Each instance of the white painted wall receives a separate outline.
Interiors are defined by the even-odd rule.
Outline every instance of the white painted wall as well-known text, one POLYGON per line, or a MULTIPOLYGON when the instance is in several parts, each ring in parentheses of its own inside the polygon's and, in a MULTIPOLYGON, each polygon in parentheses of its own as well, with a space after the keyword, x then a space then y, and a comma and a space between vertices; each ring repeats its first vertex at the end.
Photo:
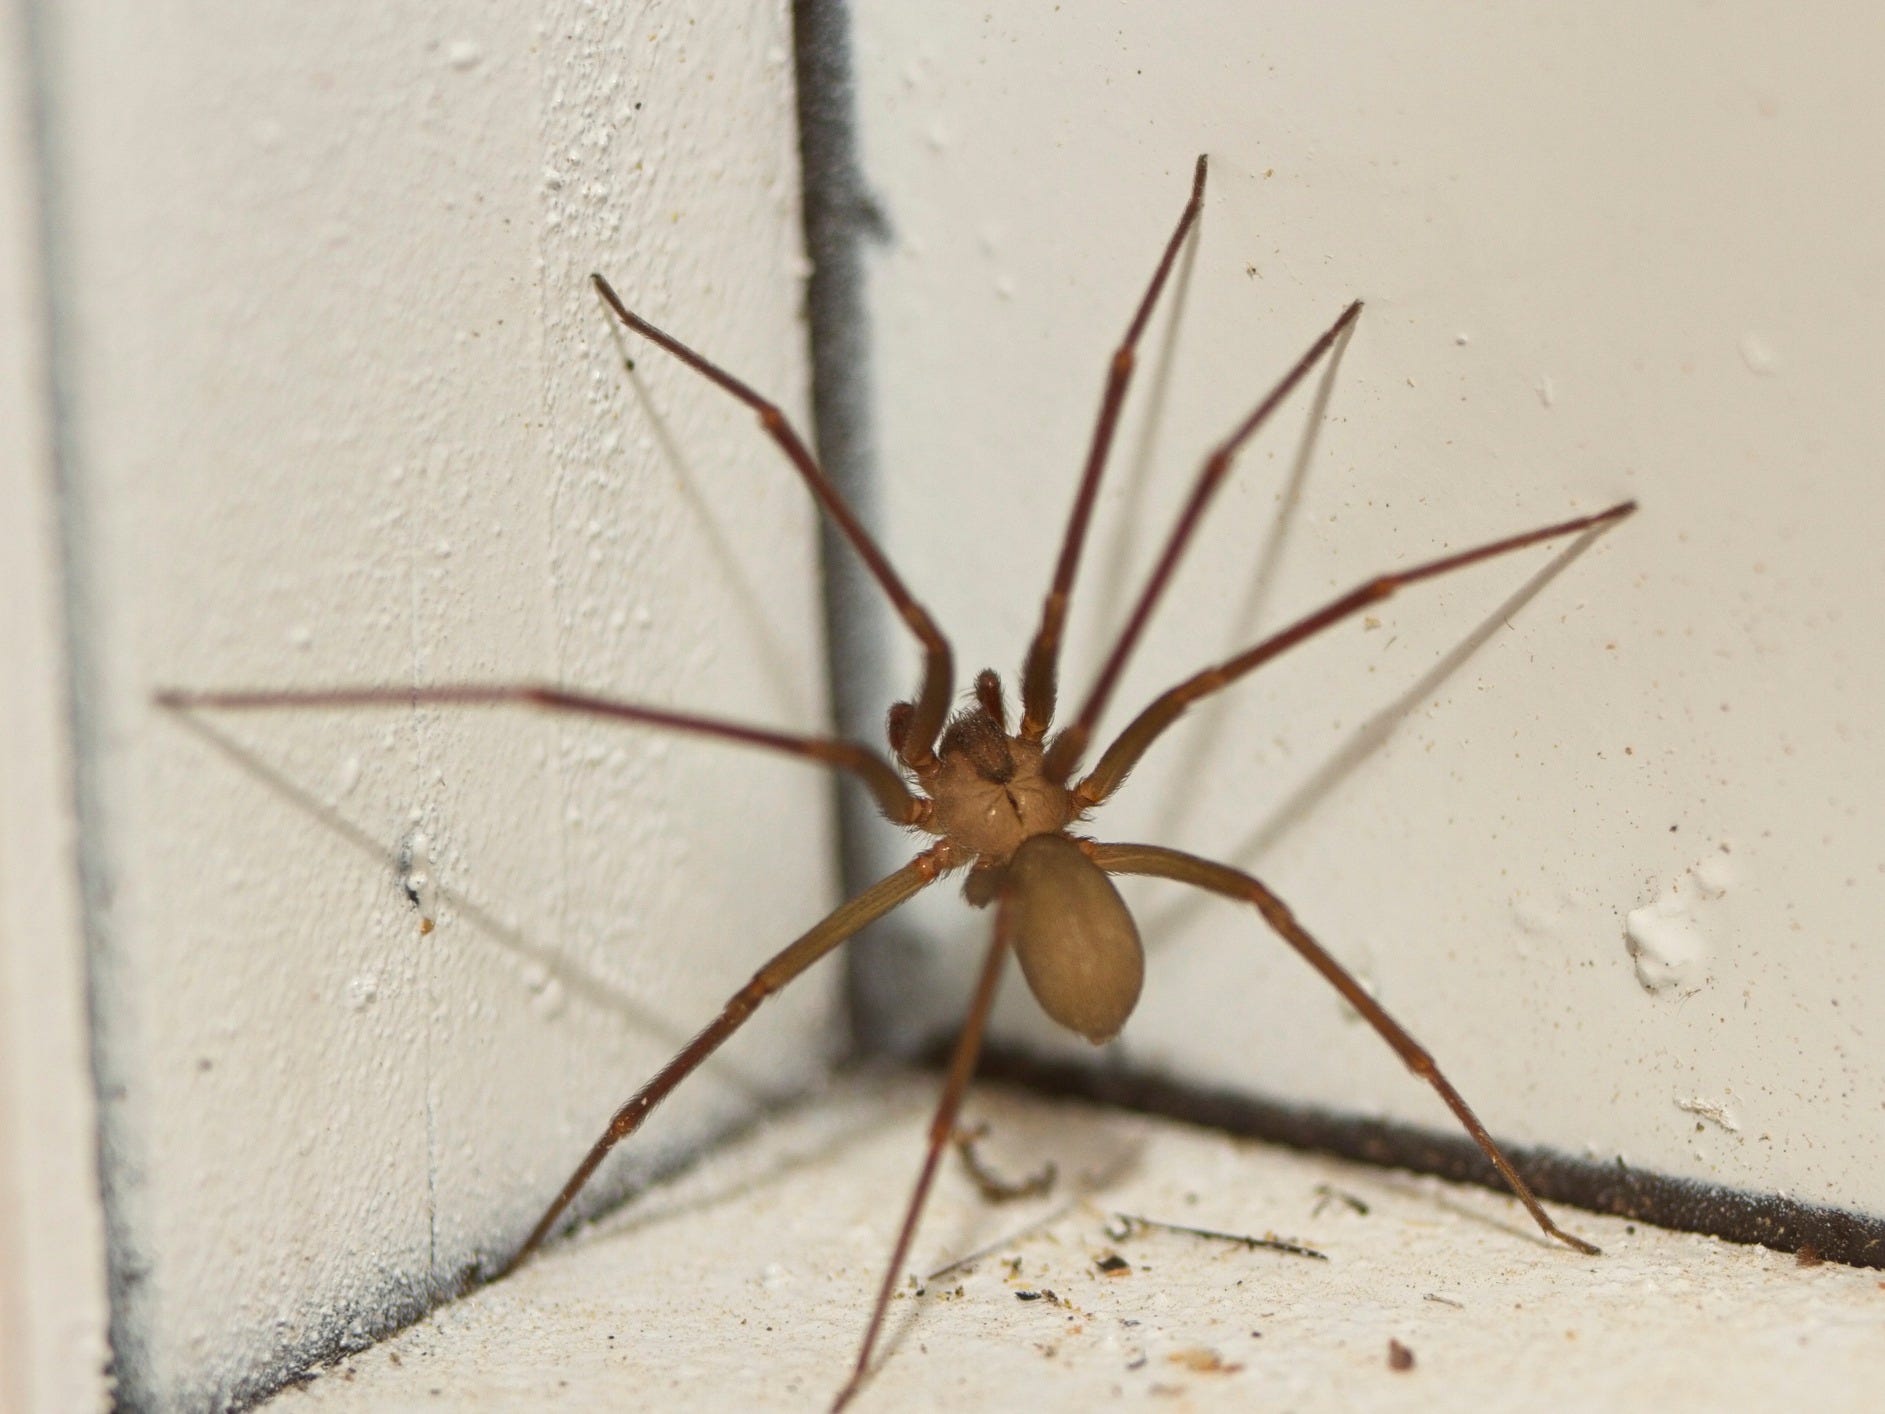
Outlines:
POLYGON ((0 498, 0 815, 0 1409, 26 1411, 96 1408, 105 1396, 107 1310, 103 1207, 97 1187, 96 1114, 88 1051, 80 887, 73 865, 78 829, 72 802, 56 489, 49 457, 52 424, 35 130, 34 79, 26 11, 17 5, 0 12, 0 498))
MULTIPOLYGON (((72 550, 96 1016, 119 1289, 113 1297, 121 1389, 135 1407, 200 1407, 233 1397, 418 1308, 471 1262, 514 1245, 616 1104, 835 893, 825 777, 738 751, 513 714, 422 711, 171 716, 152 708, 152 689, 540 678, 815 731, 825 716, 813 520, 806 494, 742 409, 645 347, 630 379, 585 277, 603 268, 629 300, 798 409, 805 403, 801 247, 788 14, 782 5, 593 7, 456 5, 66 7, 43 14, 59 363, 69 410, 59 470, 72 550), (427 880, 409 900, 395 864, 403 849, 427 880)), ((834 974, 803 985, 657 1121, 603 1189, 619 1188, 817 1073, 831 1050, 834 974)))
MULTIPOLYGON (((1410 594, 1267 670, 1174 733, 1093 829, 1102 838, 1152 838, 1256 869, 1426 1042, 1499 1135, 1805 1200, 1885 1213, 1885 954, 1875 944, 1885 877, 1877 529, 1885 512, 1876 388, 1885 374, 1878 8, 1862 4, 1498 7, 1451 4, 916 7, 867 0, 858 7, 860 100, 866 166, 895 235, 873 278, 888 540, 972 669, 1015 670, 1032 630, 1109 356, 1182 203, 1196 151, 1216 162, 1156 449, 1136 482, 1129 421, 1075 607, 1070 687, 1082 692, 1205 446, 1221 436, 1353 296, 1368 301, 1298 493, 1283 499, 1310 402, 1300 396, 1243 460, 1117 699, 1115 729, 1153 693, 1378 570, 1637 496, 1643 512, 1568 565, 1543 549, 1410 594), (1648 991, 1628 949, 1631 934, 1700 951, 1678 986, 1648 991)), ((1445 1111, 1253 917, 1152 884, 1132 891, 1152 947, 1151 978, 1118 1062, 1266 1095, 1449 1127, 1445 1111)), ((960 1004, 984 923, 939 907, 944 975, 911 981, 938 1019, 960 1004)), ((1014 981, 997 1031, 1058 1045, 1014 981)))

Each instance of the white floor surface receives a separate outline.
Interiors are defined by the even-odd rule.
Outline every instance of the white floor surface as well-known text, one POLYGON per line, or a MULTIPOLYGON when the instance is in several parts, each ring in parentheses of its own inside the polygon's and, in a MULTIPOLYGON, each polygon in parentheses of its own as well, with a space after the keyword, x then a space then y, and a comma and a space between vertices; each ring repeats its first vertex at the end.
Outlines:
MULTIPOLYGON (((858 1410, 1060 1408, 1152 1402, 1161 1409, 1877 1409, 1885 1383, 1885 1275, 1560 1209, 1565 1224, 1605 1249, 1586 1259, 1542 1240, 1514 1201, 1494 1193, 1287 1151, 1190 1127, 989 1088, 971 1095, 969 1119, 990 1125, 979 1151, 988 1168, 1018 1179, 1051 1159, 1060 1175, 1046 1198, 994 1205, 979 1194, 958 1156, 948 1157, 909 1264, 926 1285, 900 1293, 858 1410), (1148 1225, 1126 1230, 1119 1214, 1218 1232, 1292 1239, 1326 1253, 1324 1261, 1148 1225)), ((823 1409, 844 1382, 918 1162, 936 1080, 923 1075, 856 1078, 740 1140, 539 1261, 270 1401, 271 1411, 823 1409)))

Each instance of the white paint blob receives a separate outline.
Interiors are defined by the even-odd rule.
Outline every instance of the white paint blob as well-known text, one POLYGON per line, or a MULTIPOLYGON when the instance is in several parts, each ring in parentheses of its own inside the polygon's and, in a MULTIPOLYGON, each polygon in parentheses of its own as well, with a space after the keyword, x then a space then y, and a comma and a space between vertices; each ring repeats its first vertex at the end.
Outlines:
POLYGON ((1632 911, 1626 919, 1626 941, 1640 984, 1653 994, 1674 991, 1686 993, 1697 989, 1706 979, 1708 947, 1705 937, 1688 914, 1688 902, 1671 891, 1652 904, 1632 911))
POLYGON ((351 977, 346 988, 346 999, 349 1009, 355 1012, 363 1012, 377 999, 379 992, 378 978, 374 974, 364 972, 351 977))
POLYGON ((1777 360, 1774 350, 1760 334, 1750 331, 1744 335, 1740 343, 1740 353, 1744 363, 1751 372, 1761 375, 1771 374, 1775 369, 1777 360))
POLYGON ((1688 995, 1707 984, 1710 943, 1699 912, 1724 896, 1736 880, 1725 846, 1722 852, 1693 866, 1672 882, 1656 901, 1632 911, 1626 917, 1626 946, 1634 962, 1638 982, 1650 993, 1688 995))

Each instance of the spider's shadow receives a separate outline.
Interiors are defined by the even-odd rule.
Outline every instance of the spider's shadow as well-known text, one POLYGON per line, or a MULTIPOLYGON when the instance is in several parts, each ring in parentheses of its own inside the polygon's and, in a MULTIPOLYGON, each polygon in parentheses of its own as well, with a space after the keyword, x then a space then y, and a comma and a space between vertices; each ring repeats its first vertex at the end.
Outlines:
MULTIPOLYGON (((1159 454, 1183 330, 1194 300, 1193 288, 1199 252, 1214 221, 1235 220, 1235 211, 1218 213, 1208 202, 1186 241, 1174 273, 1156 356, 1149 361, 1143 385, 1144 411, 1140 414, 1131 452, 1114 480, 1116 504, 1108 513, 1113 523, 1110 551, 1098 562, 1113 565, 1133 564, 1135 543, 1148 520, 1142 509, 1159 454)), ((1346 326, 1321 366, 1309 411, 1277 503, 1278 509, 1255 556, 1256 569, 1226 630, 1234 639, 1254 630, 1266 613, 1288 545, 1296 529, 1301 500, 1342 365, 1358 325, 1346 326)), ((1191 779, 1212 752, 1220 717, 1230 706, 1221 698, 1205 702, 1189 714, 1191 744, 1184 749, 1179 779, 1191 779)), ((1107 575, 1097 584, 1092 614, 1100 633, 1115 632, 1126 616, 1129 593, 1139 586, 1126 575, 1107 575)), ((1161 833, 1174 822, 1162 817, 1157 826, 1161 833)), ((1237 640, 1227 652, 1246 646, 1237 640)))
MULTIPOLYGON (((436 895, 472 926, 476 933, 531 967, 538 968, 563 987, 572 999, 618 1018, 627 1028, 677 1050, 693 1033, 670 1022, 618 986, 590 972, 553 948, 532 939, 448 885, 434 884, 436 895)), ((209 722, 198 712, 178 708, 166 714, 226 758, 243 773, 398 878, 402 864, 394 850, 269 763, 253 749, 209 722)), ((773 1103, 785 1097, 782 1091, 716 1055, 702 1066, 751 1099, 773 1103)))
MULTIPOLYGON (((625 375, 679 491, 702 530, 711 557, 739 605, 739 618, 756 626, 751 648, 773 694, 809 719, 816 708, 803 691, 807 673, 789 663, 776 637, 765 630, 768 619, 761 597, 698 491, 698 476, 682 452, 629 355, 620 328, 611 320, 606 324, 625 375)), ((694 1034, 691 1028, 679 1027, 618 986, 503 921, 456 889, 435 883, 436 894, 486 940, 557 982, 573 1000, 618 1019, 626 1029, 676 1051, 694 1034)), ((399 879, 403 871, 398 848, 391 848, 198 711, 175 710, 167 714, 259 784, 399 879)), ((702 1067, 755 1103, 777 1103, 789 1094, 717 1054, 702 1067)))
MULTIPOLYGON (((1304 488, 1314 461, 1340 369, 1356 327, 1352 322, 1341 334, 1325 362, 1270 528, 1256 556, 1256 567, 1243 600, 1232 620, 1240 635, 1232 653, 1257 639, 1257 626, 1263 622, 1283 558, 1298 523, 1304 488)), ((1190 733, 1172 768, 1172 779, 1183 781, 1210 779, 1209 762, 1221 756, 1228 714, 1236 707, 1229 692, 1206 701, 1193 713, 1190 733)), ((1153 829, 1153 838, 1171 838, 1189 802, 1181 793, 1170 793, 1153 829)))
MULTIPOLYGON (((1531 576, 1407 688, 1363 722, 1320 767, 1235 844, 1212 855, 1240 867, 1251 868, 1284 837, 1308 820, 1366 761, 1387 744, 1399 728, 1522 609, 1585 552, 1609 527, 1597 526, 1580 535, 1531 576)), ((1189 890, 1151 914, 1144 929, 1149 938, 1169 937, 1208 897, 1189 890)))
MULTIPOLYGON (((1206 222, 1212 217, 1208 203, 1186 240, 1172 278, 1171 294, 1156 355, 1152 361, 1145 382, 1144 406, 1130 456, 1116 480, 1118 507, 1109 512, 1113 522, 1111 547, 1099 562, 1112 565, 1132 564, 1134 539, 1144 519, 1143 506, 1163 428, 1185 318, 1189 309, 1196 264, 1206 222)), ((1123 574, 1101 577, 1093 608, 1093 622, 1108 625, 1123 623, 1127 612, 1126 594, 1133 586, 1123 574)))
POLYGON ((673 474, 673 484, 704 537, 717 582, 724 584, 739 607, 738 619, 755 627, 750 637, 752 653, 774 699, 786 705, 792 720, 814 721, 820 705, 804 690, 808 677, 816 680, 823 672, 822 666, 792 663, 769 627, 772 620, 764 597, 752 581, 744 561, 729 542, 708 501, 699 493, 700 477, 654 399, 631 354, 622 327, 603 310, 603 316, 625 380, 636 401, 660 453, 673 474))
MULTIPOLYGON (((1574 540, 1520 586, 1411 685, 1357 727, 1317 771, 1232 846, 1206 852, 1238 867, 1252 867, 1287 834, 1307 821, 1338 788, 1390 740, 1402 722, 1430 699, 1496 632, 1589 548, 1607 527, 1596 527, 1574 540)), ((1305 491, 1349 345, 1358 326, 1352 323, 1342 333, 1323 365, 1269 527, 1255 557, 1255 570, 1231 620, 1230 645, 1220 657, 1239 651, 1260 637, 1285 557, 1298 529, 1305 491)), ((1157 357, 1148 370, 1146 409, 1121 484, 1121 510, 1117 511, 1110 563, 1130 563, 1132 542, 1144 518, 1140 510, 1164 419, 1203 226, 1201 221, 1190 237, 1174 275, 1173 296, 1157 357)), ((1234 691, 1213 696, 1188 713, 1180 741, 1165 744, 1173 757, 1160 773, 1176 783, 1211 779, 1210 762, 1223 757, 1237 704, 1234 691)), ((1203 894, 1183 890, 1145 917, 1143 931, 1151 948, 1207 901, 1203 894)), ((1191 795, 1183 789, 1166 790, 1145 838, 1171 838, 1190 811, 1191 795)), ((1108 577, 1096 617, 1113 624, 1124 617, 1125 576, 1108 577)))
POLYGON ((866 1076, 857 1083, 865 1105, 849 1106, 824 1122, 815 1113, 816 1135, 788 1144, 755 1167, 721 1159, 726 1173, 712 1171, 699 1183, 677 1187, 674 1181, 705 1158, 731 1153, 743 1141, 761 1142, 766 1125, 794 1122, 794 1111, 808 1108, 804 1096, 796 1096, 756 1113, 752 1120, 727 1133, 713 1145, 686 1155, 669 1170, 655 1174, 624 1200, 612 1197, 595 1215, 561 1223, 558 1230, 565 1237, 588 1222, 594 1226, 590 1241, 620 1243, 649 1228, 693 1218, 703 1218, 763 1192, 777 1190, 796 1174, 832 1169, 867 1144, 879 1141, 887 1130, 906 1128, 913 1115, 934 1108, 926 1097, 918 1106, 892 1103, 897 1098, 882 1077, 866 1076))

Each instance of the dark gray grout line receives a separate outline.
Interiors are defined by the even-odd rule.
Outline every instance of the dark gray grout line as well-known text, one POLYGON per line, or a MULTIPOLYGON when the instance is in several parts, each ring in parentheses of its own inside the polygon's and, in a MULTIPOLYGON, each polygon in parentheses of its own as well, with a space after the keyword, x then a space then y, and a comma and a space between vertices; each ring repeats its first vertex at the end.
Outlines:
POLYGON ((104 726, 100 719, 107 675, 102 661, 96 595, 97 530, 90 513, 87 461, 75 416, 78 276, 66 177, 72 170, 56 77, 66 70, 57 46, 58 27, 45 7, 28 3, 22 9, 36 221, 33 234, 41 297, 35 314, 45 355, 48 440, 45 452, 57 522, 65 705, 71 751, 72 866, 79 882, 89 1056, 97 1108, 97 1175, 103 1209, 109 1314, 106 1336, 118 1382, 116 1399, 123 1408, 137 1408, 137 1373, 144 1369, 142 1281, 148 1261, 135 1243, 135 1227, 126 1212, 141 1164, 125 1119, 123 1061, 131 1017, 112 974, 117 958, 112 923, 113 886, 106 843, 109 822, 103 773, 104 726))
MULTIPOLYGON (((864 181, 857 138, 850 16, 845 0, 797 0, 793 10, 805 241, 812 268, 806 291, 812 382, 812 433, 820 463, 866 525, 877 530, 879 502, 870 333, 866 292, 868 246, 887 238, 887 223, 864 181)), ((883 714, 896 688, 888 688, 888 637, 894 630, 877 586, 828 520, 821 518, 821 555, 824 575, 828 677, 839 735, 870 742, 882 739, 883 714)), ((874 925, 846 950, 847 1006, 854 1043, 865 1053, 908 1050, 894 1007, 901 980, 913 960, 911 929, 893 919, 874 925)), ((885 828, 865 795, 835 781, 841 885, 847 896, 865 888, 887 865, 874 846, 885 828)))
MULTIPOLYGON (((1264 1098, 1137 1071, 1108 1069, 1044 1058, 1018 1047, 990 1045, 979 1073, 1042 1093, 1068 1095, 1112 1107, 1203 1125, 1214 1129, 1382 1167, 1400 1168, 1510 1192, 1478 1148, 1465 1136, 1264 1098)), ((1550 1148, 1507 1146, 1508 1155, 1540 1198, 1581 1209, 1861 1267, 1885 1268, 1885 1220, 1866 1214, 1629 1167, 1620 1159, 1605 1161, 1568 1155, 1550 1148)), ((946 1053, 946 1037, 930 1049, 933 1064, 946 1053)))

